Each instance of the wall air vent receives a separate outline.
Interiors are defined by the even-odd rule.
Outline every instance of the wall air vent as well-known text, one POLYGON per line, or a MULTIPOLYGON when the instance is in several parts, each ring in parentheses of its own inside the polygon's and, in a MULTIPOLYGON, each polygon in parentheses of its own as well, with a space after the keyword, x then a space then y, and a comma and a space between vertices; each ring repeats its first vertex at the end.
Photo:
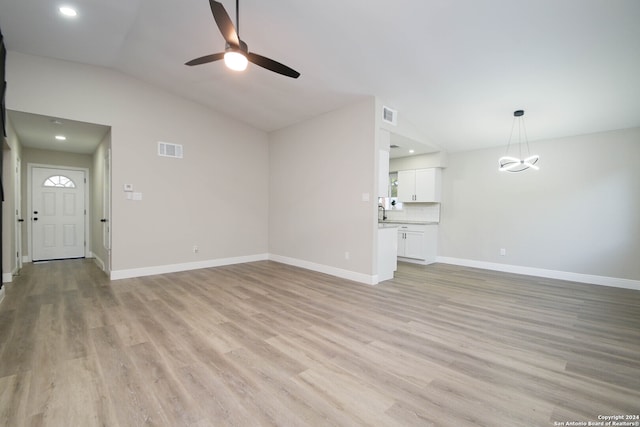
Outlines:
POLYGON ((382 117, 383 121, 393 125, 393 126, 397 126, 397 116, 398 112, 395 110, 388 108, 390 107, 383 106, 382 117))
POLYGON ((182 145, 163 142, 158 142, 158 156, 166 157, 179 158, 183 158, 183 147, 182 145))

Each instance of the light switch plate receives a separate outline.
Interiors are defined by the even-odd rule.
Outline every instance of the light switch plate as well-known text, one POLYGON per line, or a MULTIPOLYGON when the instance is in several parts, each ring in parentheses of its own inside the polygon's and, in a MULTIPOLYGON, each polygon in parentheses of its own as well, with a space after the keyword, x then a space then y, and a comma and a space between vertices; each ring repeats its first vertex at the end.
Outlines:
POLYGON ((133 185, 131 184, 124 184, 124 191, 127 192, 132 192, 133 190, 133 185))
POLYGON ((138 200, 142 200, 142 193, 140 192, 134 192, 133 195, 133 200, 140 201, 138 200))

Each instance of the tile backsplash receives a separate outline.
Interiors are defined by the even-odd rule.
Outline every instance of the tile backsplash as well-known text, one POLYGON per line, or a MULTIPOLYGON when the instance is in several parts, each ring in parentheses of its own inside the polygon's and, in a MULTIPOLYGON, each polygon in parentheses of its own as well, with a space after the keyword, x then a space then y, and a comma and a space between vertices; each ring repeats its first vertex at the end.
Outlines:
POLYGON ((440 218, 440 203, 404 203, 402 206, 402 210, 388 209, 386 212, 387 220, 391 220, 400 221, 404 220, 409 221, 416 221, 439 222, 440 218))

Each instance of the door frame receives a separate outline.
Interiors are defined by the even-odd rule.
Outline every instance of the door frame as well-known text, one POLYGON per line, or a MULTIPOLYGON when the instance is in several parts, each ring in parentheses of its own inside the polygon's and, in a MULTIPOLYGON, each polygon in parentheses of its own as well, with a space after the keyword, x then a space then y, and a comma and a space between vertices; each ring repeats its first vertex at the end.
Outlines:
POLYGON ((14 188, 15 212, 14 224, 15 228, 15 234, 16 268, 18 273, 23 268, 23 252, 22 248, 23 244, 22 238, 24 221, 21 222, 23 213, 22 210, 22 175, 22 168, 21 159, 18 155, 16 158, 16 164, 14 188))
POLYGON ((85 195, 84 200, 85 217, 84 224, 85 232, 84 258, 91 258, 92 256, 90 249, 91 245, 90 223, 89 218, 91 218, 90 211, 90 177, 89 168, 33 163, 28 163, 27 184, 27 211, 28 215, 27 236, 28 259, 29 263, 33 261, 33 253, 32 228, 33 224, 32 217, 32 176, 33 168, 49 168, 54 169, 80 171, 84 172, 86 182, 84 188, 85 195))
POLYGON ((103 184, 101 190, 102 190, 103 214, 102 218, 107 221, 103 223, 102 238, 103 242, 102 243, 106 253, 106 260, 104 260, 104 270, 109 276, 111 271, 111 234, 112 230, 111 219, 111 195, 112 191, 111 186, 111 180, 112 158, 111 148, 110 146, 106 148, 103 159, 103 184))

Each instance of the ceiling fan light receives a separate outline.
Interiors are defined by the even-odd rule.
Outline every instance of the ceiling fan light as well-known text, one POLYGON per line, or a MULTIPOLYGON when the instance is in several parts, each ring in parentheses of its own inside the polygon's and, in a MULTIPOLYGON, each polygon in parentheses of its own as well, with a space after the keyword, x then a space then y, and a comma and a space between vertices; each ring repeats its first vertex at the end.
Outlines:
POLYGON ((231 69, 237 71, 243 71, 247 68, 248 62, 247 57, 242 53, 238 51, 232 50, 228 50, 224 55, 224 61, 226 66, 231 69))
POLYGON ((77 11, 71 7, 67 6, 62 6, 59 8, 59 12, 63 15, 69 17, 76 17, 77 15, 77 11))

